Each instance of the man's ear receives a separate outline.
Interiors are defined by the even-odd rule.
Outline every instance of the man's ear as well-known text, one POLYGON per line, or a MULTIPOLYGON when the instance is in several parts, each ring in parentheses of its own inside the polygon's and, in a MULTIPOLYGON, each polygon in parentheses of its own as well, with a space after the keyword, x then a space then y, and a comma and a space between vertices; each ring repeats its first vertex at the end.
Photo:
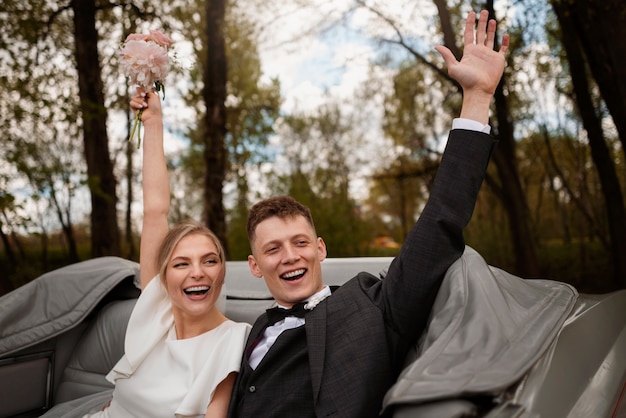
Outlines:
POLYGON ((321 263, 327 256, 327 248, 325 243, 321 237, 317 237, 317 243, 318 257, 321 263))
POLYGON ((252 274, 253 275, 258 278, 262 278, 262 274, 256 261, 253 255, 249 255, 248 258, 248 262, 249 268, 252 274))

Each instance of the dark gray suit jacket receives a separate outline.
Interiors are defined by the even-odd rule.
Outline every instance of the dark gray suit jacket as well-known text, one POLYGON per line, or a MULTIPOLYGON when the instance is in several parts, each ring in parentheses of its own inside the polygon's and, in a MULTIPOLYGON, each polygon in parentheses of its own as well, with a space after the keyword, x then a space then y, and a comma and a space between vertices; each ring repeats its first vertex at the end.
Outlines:
MULTIPOLYGON (((460 257, 464 249, 463 229, 470 220, 489 159, 495 142, 489 135, 465 130, 452 130, 427 205, 403 245, 399 255, 393 261, 384 280, 367 273, 361 273, 339 288, 307 315, 305 327, 315 410, 317 417, 333 416, 361 418, 379 416, 384 395, 397 378, 403 366, 406 355, 425 329, 433 302, 445 273, 449 266, 460 257)), ((262 315, 253 327, 246 346, 252 344, 263 331, 267 323, 266 315, 262 315)), ((236 416, 237 396, 248 396, 249 391, 236 389, 242 382, 238 378, 233 394, 229 416, 236 416)), ((270 412, 272 403, 281 402, 280 397, 266 400, 270 412)), ((298 376, 284 376, 285 384, 298 376)), ((244 365, 248 360, 247 353, 243 358, 244 365)), ((260 410, 258 416, 266 416, 260 410)))

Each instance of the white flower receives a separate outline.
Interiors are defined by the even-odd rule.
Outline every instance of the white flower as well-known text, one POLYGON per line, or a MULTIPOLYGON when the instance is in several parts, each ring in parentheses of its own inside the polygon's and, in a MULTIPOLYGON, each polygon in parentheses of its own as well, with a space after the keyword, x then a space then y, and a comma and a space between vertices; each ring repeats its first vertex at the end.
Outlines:
POLYGON ((311 298, 303 307, 307 310, 312 310, 322 301, 327 298, 331 294, 324 294, 322 295, 318 295, 311 298))

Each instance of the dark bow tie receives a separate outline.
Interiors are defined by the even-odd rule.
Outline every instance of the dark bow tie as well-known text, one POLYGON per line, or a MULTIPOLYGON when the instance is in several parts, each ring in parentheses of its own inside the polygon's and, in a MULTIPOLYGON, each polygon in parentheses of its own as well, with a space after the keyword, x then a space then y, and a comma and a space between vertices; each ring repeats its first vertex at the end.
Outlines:
POLYGON ((304 307, 306 302, 302 302, 294 305, 291 309, 287 309, 276 306, 276 307, 266 310, 268 319, 268 326, 271 326, 287 317, 294 317, 304 318, 305 314, 309 311, 304 307))

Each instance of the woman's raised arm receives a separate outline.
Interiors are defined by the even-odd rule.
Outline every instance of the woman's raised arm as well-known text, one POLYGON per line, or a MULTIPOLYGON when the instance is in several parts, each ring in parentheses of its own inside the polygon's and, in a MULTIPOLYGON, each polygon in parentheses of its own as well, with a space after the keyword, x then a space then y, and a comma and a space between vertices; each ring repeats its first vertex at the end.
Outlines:
POLYGON ((157 263, 158 250, 169 229, 167 217, 170 205, 170 187, 163 145, 163 127, 161 102, 157 92, 148 92, 138 89, 138 94, 131 99, 131 106, 135 111, 142 110, 142 120, 144 127, 144 139, 142 143, 143 155, 142 170, 143 211, 140 251, 140 274, 142 290, 159 271, 157 263))

